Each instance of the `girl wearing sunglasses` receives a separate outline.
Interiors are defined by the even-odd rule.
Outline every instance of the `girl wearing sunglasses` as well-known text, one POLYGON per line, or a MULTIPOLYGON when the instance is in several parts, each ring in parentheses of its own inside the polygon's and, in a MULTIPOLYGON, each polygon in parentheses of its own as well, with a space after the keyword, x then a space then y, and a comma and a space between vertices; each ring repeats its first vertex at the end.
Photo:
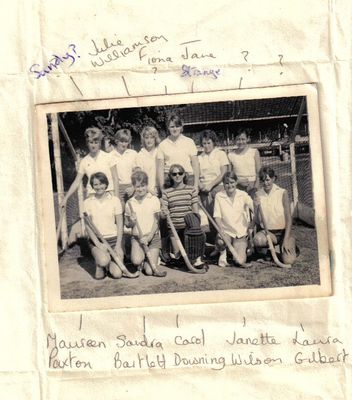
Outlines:
MULTIPOLYGON (((190 261, 194 264, 195 268, 203 265, 201 258, 203 249, 205 244, 205 236, 200 227, 200 218, 198 212, 198 201, 197 192, 194 187, 187 184, 188 177, 183 167, 177 163, 170 166, 168 177, 168 182, 166 182, 167 188, 162 192, 161 205, 161 216, 165 218, 168 215, 170 215, 171 220, 182 242, 187 245, 184 246, 189 256, 190 261), (192 235, 197 238, 192 243, 192 248, 190 249, 185 242, 188 229, 192 229, 192 235), (191 219, 195 223, 191 226, 188 225, 191 219)), ((171 232, 169 232, 175 260, 180 257, 180 252, 176 241, 171 232)))

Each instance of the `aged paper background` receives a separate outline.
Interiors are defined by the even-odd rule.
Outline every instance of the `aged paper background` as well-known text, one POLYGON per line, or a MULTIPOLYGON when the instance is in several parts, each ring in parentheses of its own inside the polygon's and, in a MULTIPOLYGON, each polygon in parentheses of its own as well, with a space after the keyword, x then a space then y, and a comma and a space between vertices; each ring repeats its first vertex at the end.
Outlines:
MULTIPOLYGON (((298 350, 308 354, 319 349, 332 357, 352 351, 351 330, 351 270, 350 265, 351 199, 351 111, 351 6, 349 1, 300 0, 296 1, 216 1, 173 2, 157 1, 26 1, 2 2, 0 31, 2 40, 1 53, 1 182, 0 213, 3 232, 1 236, 0 345, 0 394, 7 399, 112 399, 159 398, 230 398, 343 399, 351 398, 351 356, 345 357, 344 362, 296 364, 294 357, 298 350), (318 83, 333 285, 333 296, 329 298, 153 308, 48 314, 38 241, 38 225, 34 165, 34 104, 67 101, 110 98, 156 94, 272 86, 310 82, 318 83), (218 371, 207 367, 148 368, 145 362, 138 368, 115 369, 113 361, 116 350, 116 336, 142 337, 143 332, 162 341, 169 356, 182 352, 173 342, 177 332, 187 337, 200 334, 201 328, 207 333, 207 347, 192 346, 182 349, 183 354, 208 355, 226 353, 225 338, 230 339, 235 329, 240 335, 254 337, 265 331, 281 339, 280 351, 271 346, 249 347, 244 351, 274 357, 280 354, 284 360, 283 365, 230 366, 218 371), (91 39, 101 44, 105 37, 113 41, 117 37, 127 44, 140 40, 146 35, 164 35, 168 41, 160 50, 160 54, 170 55, 175 62, 153 69, 143 57, 143 63, 133 54, 101 67, 93 67, 89 53, 93 51, 91 39), (48 333, 68 341, 92 338, 108 342, 111 350, 83 349, 78 354, 81 360, 90 360, 94 368, 88 372, 77 369, 49 370, 47 340, 48 333), (210 64, 223 72, 218 79, 180 78, 180 43, 200 39, 198 50, 216 55, 210 64), (56 70, 38 79, 29 69, 34 64, 44 67, 54 55, 64 55, 73 44, 77 57, 73 66, 66 60, 56 70), (293 349, 291 340, 297 329, 311 340, 335 338, 335 343, 312 346, 308 349, 293 349), (242 51, 248 51, 246 61, 242 51)), ((124 348, 119 356, 132 361, 137 350, 124 348)), ((208 59, 196 63, 201 67, 210 66, 208 59)), ((69 352, 60 351, 64 358, 69 352)))

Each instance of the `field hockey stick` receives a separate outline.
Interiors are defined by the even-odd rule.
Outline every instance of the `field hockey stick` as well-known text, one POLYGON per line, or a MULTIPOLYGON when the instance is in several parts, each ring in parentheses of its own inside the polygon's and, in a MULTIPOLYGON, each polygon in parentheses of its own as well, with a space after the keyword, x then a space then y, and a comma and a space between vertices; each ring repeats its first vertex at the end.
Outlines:
POLYGON ((61 234, 61 226, 63 222, 64 217, 64 213, 62 210, 60 213, 58 224, 56 230, 56 234, 57 242, 59 241, 61 234))
POLYGON ((107 247, 107 250, 114 261, 120 269, 125 277, 132 278, 137 278, 139 275, 139 271, 138 271, 134 273, 129 272, 123 263, 119 258, 116 253, 96 227, 86 212, 82 214, 84 215, 83 216, 87 226, 91 231, 97 238, 101 242, 107 247))
POLYGON ((200 269, 196 269, 191 263, 189 259, 181 241, 176 230, 172 221, 170 215, 166 215, 167 219, 167 221, 171 229, 173 235, 176 241, 178 247, 187 267, 191 272, 198 273, 204 273, 208 270, 206 268, 200 269))
MULTIPOLYGON (((65 214, 63 211, 61 211, 56 231, 56 235, 57 243, 59 242, 61 235, 61 228, 65 214)), ((58 248, 58 254, 59 258, 63 255, 66 249, 66 245, 63 244, 62 248, 59 250, 58 248)))
POLYGON ((278 267, 283 268, 291 268, 291 264, 285 264, 281 262, 278 258, 268 229, 262 208, 261 204, 259 202, 258 209, 264 229, 268 244, 270 252, 272 256, 274 262, 278 267))
POLYGON ((239 263, 239 258, 237 253, 230 241, 219 226, 200 201, 199 200, 199 205, 200 207, 204 212, 224 242, 226 246, 230 251, 235 262, 241 266, 244 264, 239 263))
MULTIPOLYGON (((140 243, 148 260, 153 273, 153 276, 160 277, 164 277, 168 274, 167 273, 166 271, 160 271, 158 270, 156 265, 155 264, 149 248, 146 244, 144 244, 140 243)), ((142 231, 139 224, 139 223, 136 217, 135 223, 138 233, 139 239, 139 241, 142 236, 142 231)), ((129 206, 131 210, 132 214, 134 211, 131 202, 129 202, 129 206)))

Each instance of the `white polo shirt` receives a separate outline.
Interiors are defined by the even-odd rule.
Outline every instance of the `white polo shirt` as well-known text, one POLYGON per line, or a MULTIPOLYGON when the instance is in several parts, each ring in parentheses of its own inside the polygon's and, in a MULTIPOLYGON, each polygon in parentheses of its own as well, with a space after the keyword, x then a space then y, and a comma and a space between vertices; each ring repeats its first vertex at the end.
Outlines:
POLYGON ((157 158, 164 161, 164 172, 168 173, 169 169, 172 164, 180 164, 185 170, 189 174, 193 175, 193 170, 191 162, 191 157, 196 156, 198 152, 195 144, 193 140, 181 134, 176 141, 172 141, 169 137, 165 139, 160 143, 158 147, 157 158))
POLYGON ((245 206, 247 205, 253 211, 253 203, 251 198, 246 192, 237 189, 233 200, 227 195, 225 191, 218 192, 215 197, 214 211, 213 218, 220 218, 222 227, 225 233, 234 238, 240 238, 246 235, 249 221, 248 218, 248 212, 245 206))
POLYGON ((157 148, 153 149, 152 151, 148 151, 144 148, 142 148, 136 157, 136 166, 138 167, 148 175, 148 186, 150 190, 154 190, 156 186, 156 166, 157 148))
POLYGON ((107 176, 109 183, 107 191, 113 191, 114 189, 113 181, 111 173, 111 167, 115 165, 116 163, 115 159, 111 155, 111 153, 107 153, 100 149, 97 156, 93 158, 90 154, 86 155, 81 161, 77 172, 88 177, 87 194, 95 193, 89 181, 92 174, 99 172, 102 172, 107 176))
POLYGON ((249 147, 244 153, 237 153, 233 151, 228 154, 228 158, 233 167, 233 169, 236 174, 238 178, 247 178, 249 182, 254 182, 256 179, 256 172, 255 155, 257 150, 249 147))
MULTIPOLYGON (((283 195, 286 190, 281 188, 274 183, 270 193, 266 193, 263 189, 258 190, 257 194, 259 197, 268 230, 285 229, 286 224, 285 219, 284 209, 283 202, 283 195)), ((262 229, 264 227, 261 222, 262 229)))
POLYGON ((215 148, 208 154, 204 153, 206 152, 201 153, 198 157, 200 168, 200 179, 202 183, 207 184, 211 183, 215 179, 221 174, 221 167, 229 165, 229 161, 225 152, 222 150, 215 148))
POLYGON ((130 149, 126 149, 122 155, 114 149, 111 153, 116 163, 118 176, 119 184, 127 185, 131 185, 131 177, 133 169, 136 167, 136 161, 137 151, 130 149))
POLYGON ((94 224, 102 235, 105 237, 112 237, 117 235, 117 227, 115 221, 115 216, 122 214, 122 209, 120 200, 115 196, 108 193, 101 199, 97 199, 95 196, 91 196, 86 199, 83 204, 84 211, 91 217, 94 224))
MULTIPOLYGON (((158 198, 150 193, 147 194, 142 200, 138 200, 134 197, 133 197, 127 201, 125 209, 125 216, 131 216, 132 215, 130 204, 132 204, 132 207, 135 214, 143 235, 150 234, 155 218, 156 213, 160 212, 160 202, 158 198)), ((133 229, 132 234, 138 236, 138 231, 136 225, 133 229)))

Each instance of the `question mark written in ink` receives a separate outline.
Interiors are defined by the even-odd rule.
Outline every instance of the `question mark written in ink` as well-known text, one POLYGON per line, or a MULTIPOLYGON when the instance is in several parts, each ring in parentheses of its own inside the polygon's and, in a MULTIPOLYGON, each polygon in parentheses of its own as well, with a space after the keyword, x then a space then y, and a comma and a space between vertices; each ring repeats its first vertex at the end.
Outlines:
POLYGON ((154 75, 157 71, 157 67, 153 66, 155 67, 152 67, 152 68, 154 72, 154 75))
POLYGON ((67 47, 71 47, 73 52, 74 52, 76 55, 77 53, 78 58, 80 58, 80 54, 79 56, 76 51, 76 45, 75 44, 71 44, 67 47))
MULTIPOLYGON (((249 52, 250 51, 242 51, 241 53, 243 56, 246 63, 248 63, 247 56, 248 58, 249 52)), ((250 71, 250 69, 247 70, 250 71)))
MULTIPOLYGON (((283 55, 282 54, 278 54, 279 60, 280 58, 279 62, 281 66, 283 66, 282 59, 283 59, 283 55)), ((283 71, 281 71, 280 74, 281 76, 283 73, 283 71)))

